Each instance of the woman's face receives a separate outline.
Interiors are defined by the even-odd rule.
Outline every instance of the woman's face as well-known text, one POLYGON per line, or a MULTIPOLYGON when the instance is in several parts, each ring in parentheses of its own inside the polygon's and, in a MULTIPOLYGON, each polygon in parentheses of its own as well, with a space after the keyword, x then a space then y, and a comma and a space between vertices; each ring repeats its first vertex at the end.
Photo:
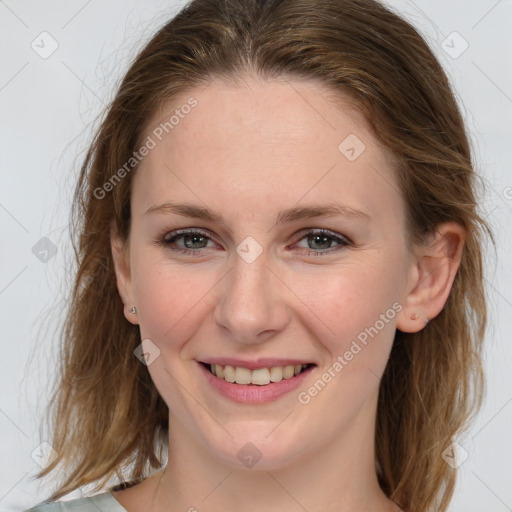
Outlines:
POLYGON ((137 315, 126 313, 131 322, 139 324, 150 375, 170 410, 171 435, 208 457, 239 467, 258 461, 259 468, 278 468, 343 442, 360 451, 363 441, 371 451, 379 381, 389 356, 402 302, 409 291, 414 260, 406 245, 405 208, 388 156, 351 108, 336 108, 317 83, 302 81, 261 82, 248 77, 246 84, 230 85, 218 82, 192 89, 155 115, 143 139, 148 149, 134 178, 131 203, 132 220, 129 244, 129 272, 118 278, 119 289, 128 306, 137 305, 137 315), (205 364, 216 364, 224 377, 213 375, 205 364), (291 377, 297 365, 309 365, 301 374, 291 377))

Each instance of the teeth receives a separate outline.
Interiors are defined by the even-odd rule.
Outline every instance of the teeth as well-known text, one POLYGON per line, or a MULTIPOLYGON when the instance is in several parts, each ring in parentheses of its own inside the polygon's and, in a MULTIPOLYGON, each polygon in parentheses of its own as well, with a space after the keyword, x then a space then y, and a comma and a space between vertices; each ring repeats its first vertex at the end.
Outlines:
POLYGON ((250 369, 240 367, 236 367, 235 370, 235 382, 238 384, 250 384, 251 382, 251 373, 252 373, 250 369))
POLYGON ((305 364, 291 365, 280 367, 264 368, 253 370, 241 367, 224 366, 213 364, 208 365, 212 374, 229 382, 245 385, 251 384, 256 385, 266 385, 272 382, 279 382, 284 379, 289 379, 299 374, 310 365, 305 364))
POLYGON ((265 368, 262 369, 252 370, 251 380, 251 383, 257 385, 266 385, 270 383, 270 374, 269 369, 265 368))
POLYGON ((288 379, 294 376, 294 366, 292 365, 290 366, 285 366, 283 369, 283 379, 288 379))
POLYGON ((226 381, 231 383, 235 382, 235 371, 234 367, 230 366, 225 366, 223 372, 224 373, 223 377, 226 381))
POLYGON ((270 378, 271 382, 278 382, 282 380, 283 378, 283 371, 282 367, 272 367, 270 370, 270 378))

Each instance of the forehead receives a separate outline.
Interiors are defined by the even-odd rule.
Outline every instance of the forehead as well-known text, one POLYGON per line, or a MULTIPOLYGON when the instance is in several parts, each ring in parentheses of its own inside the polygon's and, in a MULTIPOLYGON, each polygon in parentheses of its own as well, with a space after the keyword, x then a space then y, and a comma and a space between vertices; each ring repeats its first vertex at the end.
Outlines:
POLYGON ((171 120, 172 127, 164 128, 163 138, 172 131, 175 144, 193 147, 199 142, 209 148, 213 146, 217 150, 234 151, 238 148, 242 151, 249 149, 252 141, 258 143, 265 137, 265 143, 293 144, 307 140, 308 145, 324 138, 323 149, 337 147, 336 140, 352 131, 364 138, 369 137, 364 118, 358 112, 354 103, 350 98, 335 93, 314 80, 294 81, 282 78, 271 81, 264 81, 252 76, 248 76, 236 82, 226 82, 219 79, 181 93, 171 101, 162 105, 149 122, 146 132, 150 133, 151 129, 171 120), (232 144, 238 140, 244 145, 232 144), (328 131, 329 139, 324 140, 328 131), (196 106, 188 108, 192 102, 196 106))
POLYGON ((156 145, 143 160, 135 178, 134 199, 142 209, 169 198, 190 199, 207 198, 211 209, 227 207, 225 202, 230 193, 232 199, 243 200, 248 209, 261 209, 262 205, 287 207, 301 200, 344 203, 355 208, 366 208, 378 215, 389 201, 400 202, 400 196, 388 153, 367 129, 365 121, 348 99, 339 98, 336 104, 333 94, 315 82, 283 80, 269 82, 249 78, 237 84, 216 81, 190 89, 161 107, 148 124, 143 137, 151 137, 156 145))

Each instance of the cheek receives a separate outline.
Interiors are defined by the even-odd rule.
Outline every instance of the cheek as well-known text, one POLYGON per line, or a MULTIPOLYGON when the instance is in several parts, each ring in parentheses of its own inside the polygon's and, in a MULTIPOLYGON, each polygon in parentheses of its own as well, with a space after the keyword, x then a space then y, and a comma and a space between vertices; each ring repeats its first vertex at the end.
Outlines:
MULTIPOLYGON (((367 328, 378 322, 382 314, 386 315, 386 327, 394 319, 395 311, 392 306, 398 296, 393 277, 387 268, 377 266, 373 262, 366 264, 352 264, 316 278, 302 277, 296 280, 300 283, 300 293, 311 312, 309 323, 317 332, 320 325, 331 350, 338 351, 342 349, 367 328)), ((392 329, 384 329, 379 321, 379 330, 388 331, 392 329)))
POLYGON ((304 285, 303 296, 308 297, 307 304, 314 313, 308 313, 307 320, 302 319, 303 324, 308 324, 327 353, 327 359, 312 386, 300 390, 299 403, 309 406, 305 409, 313 417, 321 414, 330 418, 334 426, 356 415, 368 400, 377 393, 382 375, 387 364, 394 337, 396 317, 402 306, 396 299, 396 292, 392 276, 374 265, 357 267, 345 269, 336 275, 316 280, 317 286, 304 285), (320 336, 318 325, 323 325, 320 336))
POLYGON ((139 306, 139 320, 141 328, 141 336, 153 339, 158 343, 171 339, 181 339, 176 336, 176 331, 183 331, 184 326, 189 323, 196 313, 192 306, 200 300, 200 290, 193 286, 190 279, 186 280, 180 277, 179 272, 171 275, 166 275, 160 271, 152 272, 151 267, 144 274, 142 279, 137 282, 136 295, 139 306))
POLYGON ((208 292, 217 281, 211 272, 199 272, 189 269, 185 270, 153 256, 134 260, 134 291, 137 302, 141 339, 150 339, 154 345, 150 345, 158 356, 147 366, 153 382, 169 407, 180 417, 185 417, 194 404, 188 402, 188 395, 183 396, 180 383, 186 383, 188 367, 182 362, 183 348, 196 335, 199 328, 203 323, 208 306, 208 292))
POLYGON ((181 349, 195 334, 204 322, 204 318, 211 305, 211 293, 219 279, 218 273, 205 267, 201 270, 198 265, 186 267, 171 262, 164 256, 149 252, 145 254, 141 251, 139 255, 133 259, 133 264, 134 293, 136 298, 141 335, 142 339, 149 338, 163 351, 179 353, 181 349))
POLYGON ((314 333, 327 354, 323 369, 319 374, 320 383, 313 389, 304 389, 303 399, 314 401, 319 412, 330 404, 337 404, 346 412, 340 413, 336 407, 329 413, 337 417, 357 410, 371 396, 378 392, 379 380, 385 369, 394 338, 396 317, 401 308, 395 284, 396 276, 392 275, 387 265, 378 266, 374 261, 365 264, 361 262, 342 268, 328 276, 309 282, 302 281, 304 285, 302 292, 314 314, 309 313, 307 322, 303 317, 302 321, 314 333), (329 389, 320 393, 324 386, 329 389))

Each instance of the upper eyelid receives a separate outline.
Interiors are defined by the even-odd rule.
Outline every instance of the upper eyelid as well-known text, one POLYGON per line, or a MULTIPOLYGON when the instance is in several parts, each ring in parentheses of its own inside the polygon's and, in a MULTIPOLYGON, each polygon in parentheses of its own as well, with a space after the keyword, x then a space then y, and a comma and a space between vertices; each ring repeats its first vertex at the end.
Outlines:
POLYGON ((188 229, 182 229, 170 231, 164 234, 163 238, 164 240, 176 238, 188 235, 189 234, 196 234, 204 236, 214 241, 215 241, 215 237, 214 237, 207 231, 201 229, 195 228, 188 229))

